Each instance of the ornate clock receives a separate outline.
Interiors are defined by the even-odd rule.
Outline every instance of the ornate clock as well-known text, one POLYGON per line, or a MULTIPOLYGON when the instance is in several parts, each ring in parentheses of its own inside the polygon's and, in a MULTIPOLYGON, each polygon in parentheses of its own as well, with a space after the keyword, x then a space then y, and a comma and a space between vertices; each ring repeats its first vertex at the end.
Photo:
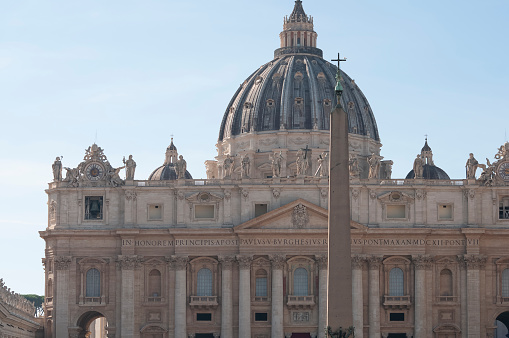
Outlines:
POLYGON ((85 169, 85 174, 87 178, 91 181, 97 181, 101 179, 104 175, 104 168, 101 164, 97 163, 90 163, 85 169))
POLYGON ((503 162, 498 166, 497 173, 500 177, 502 179, 505 181, 509 181, 509 161, 504 161, 506 162, 503 162))

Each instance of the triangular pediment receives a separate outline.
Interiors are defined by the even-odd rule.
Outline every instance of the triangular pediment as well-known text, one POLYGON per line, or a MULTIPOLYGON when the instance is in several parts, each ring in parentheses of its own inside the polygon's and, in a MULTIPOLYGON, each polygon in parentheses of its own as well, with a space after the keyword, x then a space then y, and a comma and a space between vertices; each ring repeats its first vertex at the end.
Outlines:
MULTIPOLYGON (((298 199, 281 207, 259 216, 239 225, 234 228, 235 231, 262 229, 287 230, 310 230, 314 229, 319 230, 328 230, 328 210, 303 199, 298 199)), ((364 229, 365 227, 357 222, 351 221, 351 229, 364 229)))

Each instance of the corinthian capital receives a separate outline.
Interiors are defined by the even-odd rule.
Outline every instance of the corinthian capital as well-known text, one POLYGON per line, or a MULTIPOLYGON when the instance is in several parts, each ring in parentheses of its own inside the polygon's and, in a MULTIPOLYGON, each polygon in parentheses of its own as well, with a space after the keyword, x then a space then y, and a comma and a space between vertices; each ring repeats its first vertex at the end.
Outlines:
POLYGON ((315 259, 317 263, 320 270, 327 270, 328 266, 328 256, 326 255, 318 255, 320 256, 315 256, 315 259))
POLYGON ((68 270, 72 261, 72 258, 69 256, 56 256, 54 259, 54 265, 56 270, 68 270))
POLYGON ((380 256, 372 255, 373 256, 368 256, 366 259, 369 265, 369 269, 374 270, 379 269, 380 266, 383 260, 384 259, 380 256))
POLYGON ((464 255, 464 260, 466 265, 468 269, 479 269, 484 267, 487 259, 485 255, 480 255, 466 254, 468 255, 464 255))
POLYGON ((364 264, 366 261, 366 257, 361 255, 352 255, 351 259, 352 269, 362 269, 364 264))
POLYGON ((285 264, 286 260, 285 256, 277 254, 278 255, 270 255, 269 258, 271 262, 272 266, 272 268, 276 270, 283 269, 285 264))
POLYGON ((231 269, 235 260, 235 257, 233 256, 219 256, 218 259, 221 264, 223 269, 231 269))
POLYGON ((142 258, 140 256, 134 255, 119 255, 117 261, 117 265, 120 269, 125 270, 134 270, 134 269, 139 267, 142 262, 142 258))
POLYGON ((187 264, 189 260, 190 259, 186 256, 180 256, 175 255, 171 256, 171 267, 177 270, 186 270, 187 264))
POLYGON ((413 256, 412 259, 414 266, 415 270, 423 270, 427 268, 431 267, 433 260, 430 255, 415 255, 417 256, 413 256))
POLYGON ((237 255, 237 257, 236 258, 240 269, 249 269, 251 268, 252 260, 253 260, 252 256, 237 255))

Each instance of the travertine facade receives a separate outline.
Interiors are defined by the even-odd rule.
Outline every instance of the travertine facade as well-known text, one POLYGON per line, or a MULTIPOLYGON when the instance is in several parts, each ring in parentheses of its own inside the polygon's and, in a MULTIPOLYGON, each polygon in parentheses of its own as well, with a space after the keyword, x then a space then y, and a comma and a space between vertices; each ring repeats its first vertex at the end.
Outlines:
MULTIPOLYGON (((40 233, 46 242, 45 268, 46 272, 46 337, 85 337, 94 319, 105 317, 107 337, 170 337, 275 338, 322 337, 326 319, 328 170, 319 169, 328 164, 328 107, 334 106, 333 80, 328 76, 329 65, 321 57, 312 23, 297 0, 293 14, 285 20, 282 45, 273 61, 263 66, 239 88, 221 123, 217 159, 206 162, 207 179, 191 180, 173 142, 168 148, 164 165, 156 169, 147 181, 133 177, 136 163, 130 156, 128 179, 122 180, 100 147, 94 144, 87 151, 83 161, 61 179, 59 158, 53 167, 55 180, 48 186, 48 228, 40 233)), ((378 132, 371 109, 356 84, 344 73, 344 105, 349 116, 350 183, 353 317, 357 337, 442 337, 494 337, 496 319, 509 326, 509 143, 502 146, 492 162, 485 165, 468 162, 469 179, 446 180, 433 161, 431 148, 426 144, 416 165, 417 179, 391 179, 391 161, 382 161, 378 132), (477 169, 483 172, 477 180, 471 176, 477 169)))

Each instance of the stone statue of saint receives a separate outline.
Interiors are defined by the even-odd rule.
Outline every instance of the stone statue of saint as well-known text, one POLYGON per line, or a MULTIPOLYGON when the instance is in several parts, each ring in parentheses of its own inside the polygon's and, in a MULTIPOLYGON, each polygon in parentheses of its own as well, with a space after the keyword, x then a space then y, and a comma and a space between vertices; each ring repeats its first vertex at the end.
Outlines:
POLYGON ((424 164, 420 154, 417 154, 416 158, 414 161, 413 167, 414 173, 414 179, 419 179, 423 178, 423 166, 424 164))
POLYGON ((327 152, 323 152, 317 159, 318 165, 317 172, 316 170, 315 176, 325 177, 328 176, 329 172, 328 171, 328 154, 327 152))
POLYGON ((475 179, 475 175, 478 167, 479 165, 478 161, 475 159, 473 153, 470 153, 467 161, 465 166, 466 170, 466 178, 469 179, 475 179))
POLYGON ((241 165, 241 177, 244 178, 249 178, 250 168, 250 159, 248 155, 247 154, 242 158, 241 165))
POLYGON ((121 166, 123 167, 116 168, 110 167, 109 171, 107 173, 107 180, 111 186, 115 187, 118 186, 122 185, 124 182, 119 176, 120 170, 125 168, 125 166, 121 166))
POLYGON ((374 154, 373 152, 371 156, 367 158, 367 161, 369 165, 369 169, 368 178, 378 178, 380 173, 380 160, 378 156, 374 154))
POLYGON ((223 178, 230 178, 233 172, 234 166, 234 159, 228 154, 224 160, 223 163, 223 169, 224 173, 223 178))
POLYGON ((279 153, 275 152, 274 153, 270 158, 271 160, 272 171, 273 175, 272 176, 273 178, 278 177, 280 177, 281 173, 282 163, 283 158, 281 150, 279 153))
POLYGON ((307 173, 308 166, 309 166, 308 160, 309 159, 305 158, 304 152, 300 149, 297 153, 297 158, 296 162, 297 168, 297 176, 304 175, 307 173))
POLYGON ((349 172, 350 176, 355 178, 359 177, 360 170, 357 156, 354 154, 349 154, 349 172))
POLYGON ((62 180, 62 164, 60 158, 61 157, 56 157, 56 159, 52 165, 53 174, 54 180, 55 181, 57 182, 62 180))
POLYGON ((128 160, 126 161, 124 156, 123 161, 126 169, 126 180, 133 180, 134 178, 136 166, 136 162, 132 159, 132 155, 129 155, 128 160))
POLYGON ((185 179, 185 175, 187 168, 187 162, 184 160, 182 155, 179 155, 179 159, 176 161, 175 166, 177 177, 177 179, 185 179))
POLYGON ((68 186, 73 187, 78 187, 79 185, 80 175, 80 171, 78 168, 74 168, 64 167, 66 171, 66 176, 64 180, 62 181, 68 182, 68 186))

